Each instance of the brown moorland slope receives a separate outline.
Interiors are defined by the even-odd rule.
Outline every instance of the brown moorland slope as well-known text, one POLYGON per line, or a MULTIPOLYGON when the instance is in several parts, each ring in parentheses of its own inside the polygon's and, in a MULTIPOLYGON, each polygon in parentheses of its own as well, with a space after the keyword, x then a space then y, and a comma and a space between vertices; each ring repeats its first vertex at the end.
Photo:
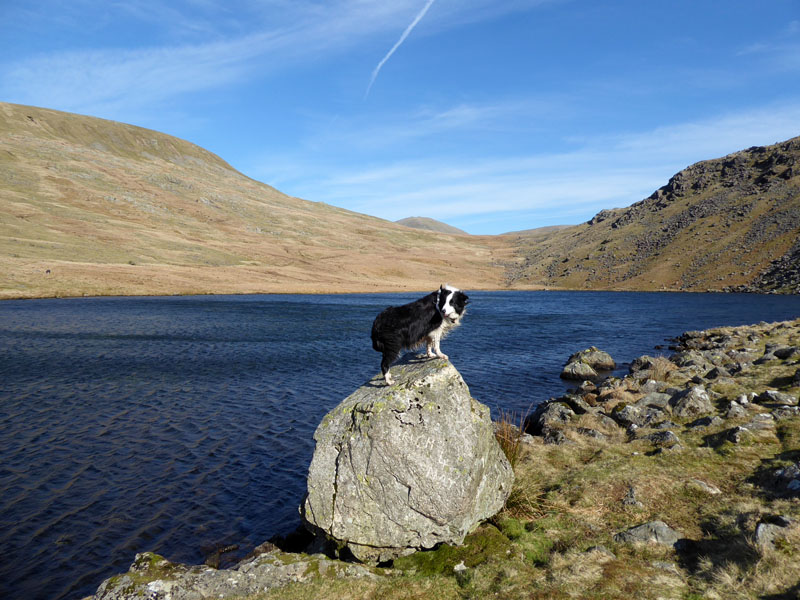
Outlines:
POLYGON ((587 223, 552 232, 546 238, 518 235, 515 241, 519 261, 509 273, 508 283, 535 282, 549 286, 576 289, 723 291, 773 291, 785 293, 800 293, 800 137, 769 146, 751 148, 717 159, 699 162, 678 173, 649 197, 626 208, 601 211, 587 223))
POLYGON ((220 158, 191 143, 164 134, 120 123, 40 108, 0 103, 0 298, 93 295, 428 290, 446 281, 473 289, 502 287, 503 263, 509 256, 508 245, 494 237, 448 236, 413 229, 332 206, 291 197, 239 173, 220 158))
POLYGON ((627 208, 604 210, 582 225, 543 228, 496 236, 457 235, 416 229, 320 203, 292 197, 243 175, 215 155, 189 142, 139 127, 47 109, 0 103, 0 298, 93 295, 344 292, 429 290, 446 281, 471 289, 715 290, 800 292, 800 137, 766 147, 757 147, 687 167, 649 197, 627 208))

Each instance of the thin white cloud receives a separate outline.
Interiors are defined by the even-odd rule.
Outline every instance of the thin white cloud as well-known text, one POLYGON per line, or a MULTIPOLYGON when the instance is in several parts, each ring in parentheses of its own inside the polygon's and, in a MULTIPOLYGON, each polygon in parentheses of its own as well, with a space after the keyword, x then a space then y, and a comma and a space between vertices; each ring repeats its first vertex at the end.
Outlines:
POLYGON ((599 136, 583 140, 570 151, 489 157, 434 156, 383 164, 377 163, 371 168, 346 171, 340 166, 314 164, 306 166, 306 172, 319 174, 318 179, 285 180, 279 187, 288 193, 392 220, 418 214, 433 217, 477 233, 496 233, 548 224, 585 221, 602 209, 627 206, 645 197, 666 183, 671 175, 697 161, 719 157, 755 145, 769 145, 800 134, 800 103, 769 106, 707 119, 623 135, 599 136), (493 230, 466 225, 482 221, 496 223, 493 230), (512 215, 506 225, 496 213, 512 215))
POLYGON ((377 65, 373 71, 365 94, 366 99, 379 73, 384 65, 403 43, 411 32, 417 25, 429 10, 435 0, 427 0, 426 4, 418 13, 411 23, 407 27, 394 45, 377 65))
MULTIPOLYGON (((46 23, 65 36, 76 35, 82 49, 22 55, 11 51, 0 57, 0 96, 5 101, 38 105, 124 120, 127 113, 162 109, 163 101, 186 94, 235 85, 347 51, 368 38, 394 30, 400 20, 419 5, 419 0, 333 0, 322 2, 307 0, 243 1, 235 14, 223 6, 192 0, 167 8, 152 0, 138 0, 132 4, 80 2, 57 7, 27 3, 7 7, 9 18, 0 23, 0 40, 5 30, 14 31, 14 27, 30 27, 26 23, 46 23), (171 43, 123 50, 116 47, 93 47, 90 32, 102 28, 91 23, 108 24, 131 19, 150 34, 158 32, 171 43)), ((446 18, 431 24, 431 31, 439 31, 479 17, 488 19, 512 10, 524 10, 539 5, 542 0, 517 0, 509 6, 490 0, 440 0, 446 18)))

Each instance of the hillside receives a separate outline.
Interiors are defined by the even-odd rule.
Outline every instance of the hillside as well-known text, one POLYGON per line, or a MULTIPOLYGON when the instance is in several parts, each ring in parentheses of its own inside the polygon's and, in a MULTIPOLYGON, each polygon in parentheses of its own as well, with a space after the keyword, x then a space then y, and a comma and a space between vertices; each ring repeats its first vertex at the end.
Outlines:
POLYGON ((394 221, 397 223, 408 227, 430 231, 444 233, 466 235, 466 232, 458 228, 434 219, 425 217, 410 217, 394 221))
POLYGON ((573 289, 771 291, 800 293, 800 137, 771 146, 755 147, 720 158, 696 163, 673 176, 667 184, 645 199, 626 208, 601 211, 587 223, 558 231, 542 239, 521 235, 516 238, 518 264, 509 272, 508 284, 531 282, 573 289))
POLYGON ((800 137, 768 147, 754 148, 690 166, 649 197, 626 208, 604 210, 582 225, 546 227, 496 236, 472 236, 438 221, 416 217, 396 223, 293 197, 239 173, 219 157, 189 142, 135 126, 51 110, 0 103, 0 298, 96 295, 303 292, 350 292, 428 290, 446 281, 468 289, 577 289, 800 292, 800 137))
POLYGON ((512 235, 525 236, 530 242, 534 239, 541 241, 550 238, 554 234, 564 229, 572 227, 572 225, 557 225, 553 226, 546 226, 530 229, 518 231, 508 232, 502 235, 512 235))
POLYGON ((493 238, 476 236, 452 238, 402 226, 335 207, 291 197, 239 173, 220 158, 191 143, 164 134, 124 124, 45 109, 0 103, 0 200, 0 298, 49 296, 154 294, 427 290, 449 281, 471 289, 502 286, 502 262, 509 252, 493 238))

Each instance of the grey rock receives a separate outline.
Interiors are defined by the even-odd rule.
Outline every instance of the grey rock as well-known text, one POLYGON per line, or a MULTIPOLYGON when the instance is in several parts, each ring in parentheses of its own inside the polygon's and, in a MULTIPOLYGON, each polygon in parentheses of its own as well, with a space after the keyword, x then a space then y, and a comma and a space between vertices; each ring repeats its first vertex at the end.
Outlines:
POLYGON ((772 415, 775 420, 781 420, 791 418, 796 416, 800 416, 800 407, 796 406, 791 407, 787 406, 782 406, 773 410, 772 415))
POLYGON ((628 490, 625 496, 622 498, 621 503, 626 506, 637 508, 643 508, 644 504, 638 500, 634 486, 629 486, 628 490))
POLYGON ((654 561, 650 564, 655 568, 678 575, 680 575, 680 571, 678 567, 675 563, 666 561, 654 561))
POLYGON ((669 386, 664 382, 658 381, 651 379, 647 379, 640 387, 640 391, 645 394, 648 394, 652 392, 663 392, 669 386))
POLYGON ((793 346, 780 346, 772 350, 772 354, 778 359, 785 360, 790 358, 800 353, 800 348, 793 346))
POLYGON ((680 538, 679 533, 668 526, 662 521, 657 520, 640 525, 629 529, 614 536, 615 541, 625 543, 655 543, 668 546, 674 546, 680 538))
POLYGON ((752 440, 753 436, 752 432, 748 428, 740 426, 737 426, 725 432, 726 439, 733 443, 738 444, 748 441, 752 440))
POLYGON ((555 445, 562 445, 572 443, 567 439, 565 434, 561 430, 557 429, 548 429, 544 431, 543 438, 544 444, 555 445))
POLYGON ((782 492, 787 492, 792 495, 800 495, 800 462, 785 467, 779 468, 774 472, 775 482, 775 487, 782 492))
POLYGON ((574 361, 568 363, 563 369, 560 375, 561 378, 572 380, 580 380, 579 381, 595 379, 598 377, 598 373, 588 364, 582 361, 574 361))
POLYGON ((631 373, 635 373, 639 371, 650 370, 653 366, 656 360, 651 356, 647 355, 643 355, 633 360, 630 365, 629 369, 631 373))
POLYGON ((703 350, 703 355, 707 361, 719 368, 724 368, 724 365, 729 364, 730 360, 729 356, 725 353, 717 350, 703 350))
POLYGON ((361 565, 331 560, 321 555, 289 555, 276 550, 241 562, 235 568, 218 570, 205 566, 189 566, 170 562, 162 557, 152 553, 137 554, 128 573, 110 578, 101 584, 93 597, 94 600, 139 600, 143 598, 150 600, 204 600, 210 598, 240 598, 258 594, 294 583, 307 581, 316 576, 328 575, 333 578, 346 577, 364 577, 377 579, 381 578, 380 571, 361 565))
POLYGON ((702 386, 694 386, 675 396, 671 399, 672 411, 674 415, 683 418, 689 418, 702 416, 713 412, 714 408, 707 392, 702 386))
POLYGON ((489 409, 472 398, 458 371, 447 360, 407 360, 392 368, 397 383, 387 388, 377 378, 359 388, 325 416, 314 434, 316 447, 307 476, 308 492, 300 513, 308 529, 347 546, 354 556, 363 562, 376 563, 441 543, 460 544, 468 532, 479 522, 492 516, 502 508, 513 484, 513 471, 494 436, 489 409))
POLYGON ((688 424, 687 427, 695 428, 700 427, 717 427, 722 425, 724 421, 720 416, 715 415, 713 416, 708 416, 700 418, 688 424))
POLYGON ((782 392, 775 390, 766 390, 757 396, 756 402, 763 404, 772 404, 790 406, 794 406, 798 405, 798 398, 788 393, 782 392))
POLYGON ((564 403, 557 401, 551 401, 538 407, 530 417, 526 426, 526 430, 535 435, 543 435, 549 430, 562 428, 569 423, 576 417, 576 413, 564 403))
POLYGON ((706 379, 711 380, 722 378, 730 379, 730 372, 723 367, 715 367, 709 371, 705 376, 706 379))
POLYGON ((757 350, 750 348, 741 348, 743 349, 730 351, 728 355, 731 360, 739 365, 743 365, 751 363, 758 358, 757 350))
POLYGON ((675 354, 671 359, 675 364, 684 369, 691 367, 695 367, 703 373, 705 373, 712 369, 714 365, 707 358, 704 354, 697 350, 687 350, 675 354))
POLYGON ((585 363, 595 370, 612 370, 616 368, 616 363, 609 353, 592 346, 570 356, 567 363, 578 361, 585 363))
POLYGON ((635 404, 626 405, 618 410, 612 411, 612 417, 621 425, 625 427, 632 425, 639 427, 655 424, 666 420, 667 416, 664 412, 656 408, 652 408, 647 406, 639 406, 635 404))
POLYGON ((453 569, 454 575, 459 586, 462 587, 468 585, 472 578, 472 573, 470 569, 465 565, 464 561, 462 561, 454 566, 453 569))
POLYGON ((772 414, 768 413, 760 413, 755 415, 751 421, 744 426, 751 431, 758 431, 775 430, 775 420, 772 414))
POLYGON ((604 427, 608 429, 613 430, 618 428, 617 422, 610 417, 603 413, 596 414, 597 421, 604 427))
POLYGON ((669 394, 658 392, 649 392, 635 403, 638 406, 646 406, 664 409, 668 408, 672 396, 669 394))
POLYGON ((671 430, 664 430, 655 432, 648 435, 643 438, 649 441, 659 448, 671 448, 681 443, 679 439, 671 430))
POLYGON ((580 415, 580 414, 593 413, 596 411, 590 404, 579 395, 573 394, 568 394, 561 397, 558 400, 567 404, 574 413, 580 415))
POLYGON ((788 528, 774 523, 762 522, 757 525, 754 535, 754 538, 757 545, 764 547, 769 547, 774 548, 777 540, 786 538, 788 532, 788 528))
POLYGON ((687 482, 687 486, 691 488, 697 489, 701 491, 710 495, 717 495, 721 494, 721 490, 720 490, 715 486, 701 480, 697 479, 691 479, 687 482))
POLYGON ((800 386, 800 367, 795 373, 793 377, 792 382, 793 386, 800 386))
POLYGON ((651 428, 656 430, 671 429, 679 428, 679 425, 670 420, 665 421, 651 425, 651 428))
POLYGON ((725 414, 725 418, 728 419, 741 418, 746 417, 748 413, 745 408, 735 401, 731 401, 729 406, 725 414))
POLYGON ((595 439, 599 440, 603 440, 608 439, 606 435, 594 429, 589 428, 579 427, 576 431, 581 435, 595 439))

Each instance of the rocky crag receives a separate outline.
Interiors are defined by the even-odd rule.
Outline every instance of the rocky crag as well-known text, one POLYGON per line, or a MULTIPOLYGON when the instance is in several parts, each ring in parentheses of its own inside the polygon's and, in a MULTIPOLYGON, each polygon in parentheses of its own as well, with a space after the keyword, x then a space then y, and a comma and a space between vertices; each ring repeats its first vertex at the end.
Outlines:
POLYGON ((800 293, 800 137, 770 146, 754 147, 717 159, 699 162, 675 174, 667 183, 647 198, 628 207, 601 211, 586 223, 558 232, 542 240, 520 236, 517 243, 519 262, 509 273, 510 283, 534 281, 560 287, 596 289, 680 290, 693 291, 738 291, 800 293))

